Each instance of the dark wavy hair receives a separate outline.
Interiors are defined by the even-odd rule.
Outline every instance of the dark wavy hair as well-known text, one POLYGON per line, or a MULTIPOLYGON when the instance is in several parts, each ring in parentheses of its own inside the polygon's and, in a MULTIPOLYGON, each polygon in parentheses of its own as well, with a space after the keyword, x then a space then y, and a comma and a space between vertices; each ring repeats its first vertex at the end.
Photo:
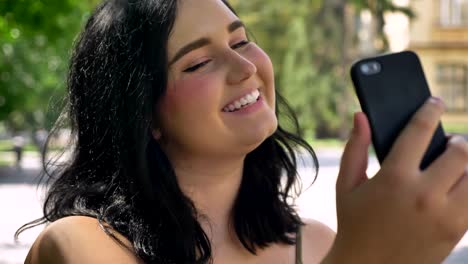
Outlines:
MULTIPOLYGON (((210 241, 197 220, 200 216, 193 203, 181 190, 170 162, 150 132, 154 127, 155 105, 165 93, 168 73, 167 44, 177 13, 177 0, 106 0, 91 15, 77 41, 72 55, 67 83, 68 89, 67 105, 64 111, 68 116, 73 138, 72 150, 69 159, 61 169, 46 170, 49 184, 43 210, 44 216, 21 227, 15 235, 15 239, 24 230, 41 224, 55 221, 63 217, 81 215, 97 218, 105 232, 116 239, 108 225, 126 237, 132 244, 134 253, 147 263, 209 263, 212 259, 210 241)), ((276 131, 246 157, 241 185, 233 210, 232 222, 239 239, 246 249, 255 254, 256 249, 266 247, 272 243, 295 244, 295 232, 303 223, 294 209, 291 199, 297 178, 297 149, 305 150, 311 155, 316 169, 318 164, 314 150, 300 137, 297 119, 285 100, 277 93, 277 115, 279 119, 287 118, 292 132, 282 128, 281 121, 276 131)), ((222 1, 233 11, 229 3, 222 1)))

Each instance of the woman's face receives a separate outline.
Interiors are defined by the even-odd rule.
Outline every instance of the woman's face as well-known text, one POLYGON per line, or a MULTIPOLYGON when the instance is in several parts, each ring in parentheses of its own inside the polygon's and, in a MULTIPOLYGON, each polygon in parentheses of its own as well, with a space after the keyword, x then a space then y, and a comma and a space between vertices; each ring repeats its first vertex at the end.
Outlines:
POLYGON ((245 29, 237 16, 230 11, 221 0, 180 0, 176 20, 168 42, 169 74, 167 92, 158 105, 158 119, 161 131, 163 147, 169 155, 210 155, 214 156, 246 154, 254 149, 277 129, 275 109, 274 76, 271 62, 267 54, 254 43, 248 41, 245 29))

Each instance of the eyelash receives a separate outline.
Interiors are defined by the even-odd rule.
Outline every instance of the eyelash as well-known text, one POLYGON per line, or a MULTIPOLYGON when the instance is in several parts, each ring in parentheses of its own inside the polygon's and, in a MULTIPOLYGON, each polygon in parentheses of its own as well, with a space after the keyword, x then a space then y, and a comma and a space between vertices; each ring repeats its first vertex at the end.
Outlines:
MULTIPOLYGON (((195 71, 209 63, 212 60, 209 60, 202 62, 186 69, 182 72, 187 73, 195 72, 195 71)), ((245 46, 251 42, 248 40, 244 40, 240 42, 233 45, 231 48, 235 49, 240 48, 244 46, 245 46)))

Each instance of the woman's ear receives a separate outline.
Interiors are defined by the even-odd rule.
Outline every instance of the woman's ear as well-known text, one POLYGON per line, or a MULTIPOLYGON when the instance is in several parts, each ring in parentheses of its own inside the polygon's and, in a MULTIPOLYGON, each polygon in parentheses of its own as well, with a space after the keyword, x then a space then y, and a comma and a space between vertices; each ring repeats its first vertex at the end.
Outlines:
POLYGON ((161 133, 160 129, 153 129, 152 132, 153 138, 157 141, 159 141, 161 138, 161 133))
POLYGON ((155 105, 153 110, 153 114, 151 122, 151 131, 153 138, 157 141, 159 141, 161 139, 162 135, 158 117, 156 113, 157 113, 157 105, 155 105))

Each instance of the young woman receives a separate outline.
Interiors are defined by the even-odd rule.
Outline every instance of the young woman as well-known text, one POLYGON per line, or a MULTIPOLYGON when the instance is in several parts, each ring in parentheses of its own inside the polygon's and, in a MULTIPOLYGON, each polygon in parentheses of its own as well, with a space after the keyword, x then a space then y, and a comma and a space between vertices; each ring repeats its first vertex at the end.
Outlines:
POLYGON ((400 137, 378 174, 369 181, 365 175, 370 132, 366 117, 361 113, 356 113, 354 129, 343 156, 337 188, 338 228, 337 236, 323 224, 300 219, 290 202, 292 188, 296 181, 295 148, 302 147, 309 151, 317 166, 317 160, 311 147, 293 132, 288 132, 278 124, 279 112, 289 109, 275 90, 273 71, 270 59, 257 45, 249 40, 244 26, 227 2, 220 0, 108 0, 98 7, 87 23, 73 54, 68 82, 69 94, 68 112, 74 135, 74 150, 68 165, 57 171, 45 201, 44 216, 35 223, 50 223, 31 248, 25 263, 373 263, 440 263, 461 237, 468 226, 468 211, 462 207, 468 199, 468 181, 463 177, 468 160, 467 142, 453 137, 445 153, 425 171, 419 171, 419 162, 443 111, 443 103, 433 98, 424 105, 400 137))

